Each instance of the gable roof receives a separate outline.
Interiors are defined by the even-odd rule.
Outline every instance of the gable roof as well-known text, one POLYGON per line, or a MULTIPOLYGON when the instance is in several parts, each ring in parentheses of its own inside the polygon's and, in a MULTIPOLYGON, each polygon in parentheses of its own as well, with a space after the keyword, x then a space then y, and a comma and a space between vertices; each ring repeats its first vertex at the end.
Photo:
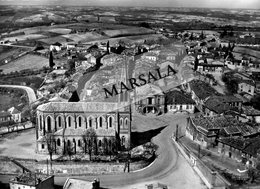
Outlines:
POLYGON ((39 111, 46 112, 111 112, 115 111, 119 108, 119 104, 117 103, 99 102, 48 102, 50 103, 43 104, 37 107, 38 112, 39 111))
POLYGON ((203 81, 199 80, 193 80, 189 82, 190 87, 192 91, 196 94, 197 97, 203 100, 210 96, 215 95, 219 95, 219 94, 214 88, 210 86, 211 85, 203 81))
POLYGON ((169 104, 195 104, 195 102, 196 101, 192 100, 191 96, 180 91, 175 90, 167 92, 165 96, 166 98, 166 103, 169 104))

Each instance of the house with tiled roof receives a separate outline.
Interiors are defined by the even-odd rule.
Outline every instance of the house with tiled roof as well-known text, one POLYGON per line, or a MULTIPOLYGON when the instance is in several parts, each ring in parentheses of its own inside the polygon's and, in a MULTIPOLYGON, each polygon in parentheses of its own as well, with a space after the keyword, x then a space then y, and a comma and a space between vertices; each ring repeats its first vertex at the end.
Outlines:
POLYGON ((195 109, 195 104, 196 104, 194 100, 193 101, 191 97, 189 94, 185 94, 185 93, 179 90, 174 90, 167 92, 165 95, 165 99, 167 111, 168 112, 176 113, 177 112, 183 112, 194 113, 195 109))
POLYGON ((16 122, 21 122, 21 112, 14 107, 10 107, 12 108, 8 109, 8 112, 12 115, 12 119, 16 122))
POLYGON ((222 154, 227 157, 240 161, 241 161, 242 158, 245 158, 253 160, 258 156, 260 148, 260 137, 258 136, 259 137, 250 138, 244 139, 246 138, 238 137, 229 137, 221 138, 217 139, 218 143, 217 149, 218 147, 218 153, 222 154))
POLYGON ((1 125, 6 122, 8 122, 12 121, 12 116, 9 112, 3 111, 1 111, 0 114, 0 121, 1 125))
POLYGON ((240 115, 244 116, 242 115, 246 116, 247 119, 253 122, 260 123, 260 111, 256 109, 251 106, 243 106, 242 109, 242 114, 240 115))
POLYGON ((251 138, 257 136, 259 133, 259 127, 250 125, 247 123, 243 123, 239 121, 234 117, 229 115, 225 115, 225 116, 203 117, 205 116, 191 117, 188 119, 188 123, 186 129, 186 136, 193 140, 194 141, 205 147, 211 147, 217 144, 217 139, 221 137, 231 137, 237 136, 245 138, 251 138))
POLYGON ((242 104, 242 100, 236 97, 237 96, 228 95, 230 96, 225 96, 223 95, 219 96, 213 95, 215 96, 211 96, 206 99, 203 107, 204 113, 207 116, 217 116, 215 115, 223 114, 229 110, 238 111, 241 109, 242 104))
POLYGON ((65 182, 63 186, 63 189, 100 189, 100 181, 96 179, 92 182, 83 180, 68 178, 65 182))
POLYGON ((242 93, 244 92, 252 96, 255 94, 255 82, 253 80, 247 79, 249 80, 243 79, 239 79, 238 82, 238 93, 242 93))
POLYGON ((135 107, 136 111, 142 114, 148 114, 150 113, 156 115, 163 113, 164 113, 165 109, 165 99, 164 94, 160 87, 150 83, 142 86, 135 89, 135 107))
POLYGON ((196 102, 197 107, 202 111, 203 111, 203 106, 205 102, 206 99, 211 96, 216 95, 220 95, 216 90, 207 83, 203 81, 195 79, 185 84, 183 84, 183 88, 192 95, 192 99, 196 102))

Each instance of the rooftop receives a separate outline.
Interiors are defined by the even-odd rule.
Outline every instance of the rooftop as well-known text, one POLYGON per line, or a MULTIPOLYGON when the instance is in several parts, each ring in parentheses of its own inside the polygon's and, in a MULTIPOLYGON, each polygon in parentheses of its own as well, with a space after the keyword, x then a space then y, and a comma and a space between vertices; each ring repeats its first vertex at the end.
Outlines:
POLYGON ((191 90, 196 94, 198 98, 203 99, 203 100, 210 96, 216 95, 220 95, 219 94, 214 88, 210 86, 211 85, 203 81, 199 80, 191 80, 193 81, 189 82, 191 90))
POLYGON ((166 103, 169 104, 195 104, 195 102, 196 101, 192 100, 191 96, 182 92, 177 90, 172 90, 174 91, 170 91, 166 93, 166 103))
POLYGON ((96 102, 48 102, 50 103, 43 104, 39 106, 38 106, 37 110, 39 111, 48 112, 110 112, 115 111, 119 108, 119 104, 117 103, 96 102))
POLYGON ((247 139, 245 139, 241 137, 237 138, 229 137, 227 138, 222 138, 218 139, 220 142, 235 148, 241 150, 241 151, 250 155, 255 156, 257 155, 260 148, 260 137, 256 137, 247 139))
POLYGON ((40 174, 24 173, 20 175, 15 177, 14 178, 10 180, 10 182, 15 183, 20 183, 26 185, 35 186, 39 184, 41 182, 45 180, 51 176, 40 174))

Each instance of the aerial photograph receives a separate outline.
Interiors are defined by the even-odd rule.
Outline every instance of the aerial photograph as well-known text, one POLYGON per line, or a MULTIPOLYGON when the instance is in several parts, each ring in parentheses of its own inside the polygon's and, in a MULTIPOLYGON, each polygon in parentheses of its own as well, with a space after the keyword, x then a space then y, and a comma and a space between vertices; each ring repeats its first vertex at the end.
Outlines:
POLYGON ((260 189, 260 0, 255 0, 15 0, 0 0, 0 189, 260 189))

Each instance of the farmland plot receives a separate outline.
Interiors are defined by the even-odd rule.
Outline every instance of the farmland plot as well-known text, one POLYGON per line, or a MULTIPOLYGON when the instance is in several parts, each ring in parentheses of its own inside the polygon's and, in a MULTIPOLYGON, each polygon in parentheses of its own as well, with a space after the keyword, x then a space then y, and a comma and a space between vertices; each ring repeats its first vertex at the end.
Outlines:
POLYGON ((109 36, 109 37, 126 36, 135 35, 150 34, 154 33, 154 31, 146 28, 134 27, 130 27, 130 28, 114 30, 105 30, 103 31, 105 35, 109 36))
POLYGON ((48 66, 49 62, 49 61, 47 58, 35 55, 28 54, 16 60, 4 65, 0 66, 0 69, 2 69, 4 73, 8 73, 12 72, 19 71, 27 69, 35 70, 40 69, 45 66, 48 66))

